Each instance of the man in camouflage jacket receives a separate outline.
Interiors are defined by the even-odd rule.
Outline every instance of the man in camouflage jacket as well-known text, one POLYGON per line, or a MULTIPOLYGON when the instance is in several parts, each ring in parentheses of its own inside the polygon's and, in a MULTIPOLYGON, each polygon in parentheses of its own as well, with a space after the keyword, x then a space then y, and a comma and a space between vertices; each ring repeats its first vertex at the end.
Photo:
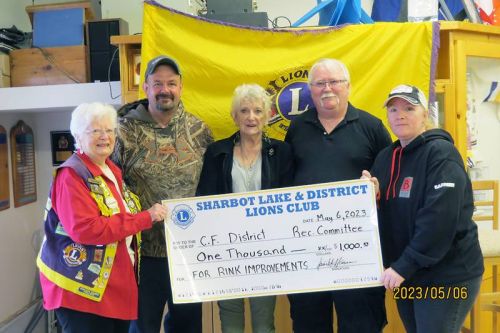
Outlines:
MULTIPOLYGON (((182 81, 180 69, 175 61, 165 56, 159 56, 150 61, 146 70, 145 81, 143 86, 147 99, 124 105, 119 111, 119 134, 113 157, 114 161, 121 166, 125 181, 139 197, 143 207, 149 207, 161 200, 194 196, 201 170, 205 148, 213 141, 210 131, 202 121, 185 111, 181 101, 182 81)), ((168 268, 164 230, 164 225, 158 222, 149 230, 142 232, 141 255, 139 278, 139 319, 131 323, 130 332, 159 332, 165 303, 168 302, 169 311, 165 319, 165 332, 201 332, 201 303, 185 304, 173 304, 168 268)))

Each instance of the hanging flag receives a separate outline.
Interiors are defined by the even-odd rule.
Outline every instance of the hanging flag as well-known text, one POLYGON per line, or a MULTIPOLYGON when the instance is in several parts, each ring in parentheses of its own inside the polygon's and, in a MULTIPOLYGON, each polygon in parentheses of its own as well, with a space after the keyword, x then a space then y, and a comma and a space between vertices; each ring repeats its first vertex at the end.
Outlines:
MULTIPOLYGON (((346 25, 339 28, 331 27, 308 29, 283 29, 276 30, 239 26, 232 24, 211 21, 172 10, 153 2, 146 2, 144 6, 144 22, 142 40, 142 64, 163 53, 175 59, 181 67, 183 83, 182 99, 187 111, 204 120, 212 130, 217 139, 229 136, 236 128, 230 116, 231 99, 235 87, 243 83, 257 83, 264 87, 273 97, 273 113, 268 131, 269 136, 282 139, 292 118, 313 106, 307 83, 309 69, 319 58, 336 58, 346 63, 351 75, 351 93, 350 100, 355 106, 368 111, 386 121, 383 103, 389 91, 395 86, 402 83, 417 85, 428 95, 433 76, 436 59, 439 30, 437 23, 384 23, 365 25, 346 25)), ((141 80, 143 80, 146 65, 141 67, 141 80)), ((142 90, 140 96, 145 97, 142 90)))
POLYGON ((475 0, 476 5, 483 23, 487 24, 500 26, 500 0, 475 0))

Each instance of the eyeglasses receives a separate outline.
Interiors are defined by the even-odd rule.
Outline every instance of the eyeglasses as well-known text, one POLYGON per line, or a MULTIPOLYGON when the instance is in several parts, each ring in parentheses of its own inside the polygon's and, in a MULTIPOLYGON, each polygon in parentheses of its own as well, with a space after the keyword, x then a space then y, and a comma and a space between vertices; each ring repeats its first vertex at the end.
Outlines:
POLYGON ((97 138, 100 137, 105 134, 107 136, 115 136, 117 132, 117 130, 115 129, 94 129, 86 131, 86 133, 92 135, 92 136, 97 138))
POLYGON ((319 81, 311 83, 311 85, 320 88, 325 88, 327 85, 331 87, 335 87, 347 81, 346 79, 341 79, 343 80, 337 80, 319 81))

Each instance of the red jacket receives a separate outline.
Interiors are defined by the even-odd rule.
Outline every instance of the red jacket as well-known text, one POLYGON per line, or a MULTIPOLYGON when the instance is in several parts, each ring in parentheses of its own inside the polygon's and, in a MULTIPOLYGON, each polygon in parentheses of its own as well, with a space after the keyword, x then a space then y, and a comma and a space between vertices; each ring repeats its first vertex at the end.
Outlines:
MULTIPOLYGON (((52 186, 52 207, 57 214, 65 230, 72 240, 78 243, 91 245, 106 244, 118 241, 118 247, 106 290, 100 302, 90 300, 65 290, 59 287, 40 274, 40 280, 42 288, 45 309, 51 310, 63 307, 83 312, 93 313, 100 316, 128 320, 137 319, 138 297, 137 285, 133 268, 126 246, 125 238, 152 226, 152 219, 146 210, 135 215, 127 213, 119 194, 112 181, 105 176, 99 167, 94 164, 86 155, 78 153, 80 157, 93 176, 102 176, 119 204, 120 212, 110 217, 103 216, 82 178, 71 168, 65 168, 59 169, 52 186)), ((121 188, 123 182, 121 171, 108 159, 106 163, 112 171, 121 188)))

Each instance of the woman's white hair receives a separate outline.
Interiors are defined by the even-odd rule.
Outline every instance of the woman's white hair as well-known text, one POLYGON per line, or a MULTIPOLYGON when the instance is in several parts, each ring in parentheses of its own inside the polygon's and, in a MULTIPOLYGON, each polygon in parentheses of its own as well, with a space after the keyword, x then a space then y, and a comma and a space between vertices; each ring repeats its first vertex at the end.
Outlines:
POLYGON ((117 128, 117 112, 111 105, 97 102, 93 103, 84 103, 77 106, 73 111, 71 116, 70 129, 71 133, 75 140, 75 148, 79 150, 79 139, 86 130, 88 130, 92 122, 98 122, 104 119, 111 121, 113 128, 117 128))
POLYGON ((243 84, 235 88, 232 101, 231 114, 232 118, 235 119, 236 113, 240 106, 243 101, 247 100, 253 103, 262 103, 264 107, 264 124, 267 123, 270 116, 271 108, 271 100, 269 95, 264 88, 257 84, 243 84))

